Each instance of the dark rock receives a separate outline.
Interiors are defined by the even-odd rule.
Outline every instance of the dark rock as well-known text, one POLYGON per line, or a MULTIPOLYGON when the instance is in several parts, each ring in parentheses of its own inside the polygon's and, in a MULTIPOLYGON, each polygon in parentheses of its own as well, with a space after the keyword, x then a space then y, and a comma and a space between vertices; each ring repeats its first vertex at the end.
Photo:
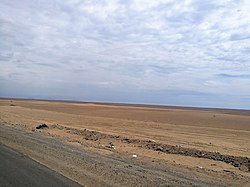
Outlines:
POLYGON ((36 129, 48 128, 49 127, 45 124, 42 124, 38 126, 37 125, 36 129))
POLYGON ((163 148, 160 146, 159 145, 156 149, 156 151, 163 151, 163 148))

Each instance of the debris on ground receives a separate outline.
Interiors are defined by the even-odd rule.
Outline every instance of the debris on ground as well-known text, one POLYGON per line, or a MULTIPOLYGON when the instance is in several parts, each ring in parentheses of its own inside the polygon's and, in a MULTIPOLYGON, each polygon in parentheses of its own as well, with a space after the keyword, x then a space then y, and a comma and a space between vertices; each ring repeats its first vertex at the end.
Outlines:
MULTIPOLYGON (((160 154, 164 153, 171 154, 177 154, 187 156, 202 158, 208 159, 216 161, 221 161, 232 165, 240 169, 240 166, 242 171, 250 172, 250 158, 247 157, 237 156, 222 154, 220 152, 216 151, 215 152, 195 149, 193 148, 189 148, 182 146, 178 144, 174 145, 170 145, 154 141, 155 140, 149 140, 135 139, 116 135, 112 135, 99 132, 95 131, 87 130, 88 129, 80 130, 76 129, 67 127, 67 129, 70 133, 80 135, 86 140, 98 141, 102 139, 107 139, 116 141, 118 140, 124 143, 128 144, 132 144, 141 148, 145 148, 151 150, 157 151, 159 155, 160 154)), ((110 149, 114 149, 114 145, 111 141, 108 145, 104 146, 110 149)), ((55 127, 58 128, 62 128, 59 125, 55 127)), ((212 142, 209 142, 210 145, 212 145, 212 142)))
POLYGON ((108 146, 105 147, 112 149, 116 149, 113 143, 111 141, 108 146))
POLYGON ((40 124, 42 125, 39 125, 35 128, 38 129, 47 128, 49 127, 45 124, 40 124))
POLYGON ((201 166, 197 166, 199 169, 203 169, 203 167, 201 166))
POLYGON ((134 154, 134 155, 131 156, 134 158, 136 158, 138 156, 134 154))

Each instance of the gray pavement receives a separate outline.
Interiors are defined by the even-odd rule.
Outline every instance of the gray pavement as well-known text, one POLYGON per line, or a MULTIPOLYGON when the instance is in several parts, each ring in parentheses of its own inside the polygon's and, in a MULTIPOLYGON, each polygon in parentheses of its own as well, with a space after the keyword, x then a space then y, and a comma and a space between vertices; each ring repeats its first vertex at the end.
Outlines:
POLYGON ((30 186, 35 187, 54 187, 58 186, 63 187, 70 186, 75 187, 79 187, 80 185, 73 181, 38 163, 26 156, 17 152, 10 148, 0 143, 0 186, 5 187, 12 187, 16 186, 21 187, 26 187, 30 186))

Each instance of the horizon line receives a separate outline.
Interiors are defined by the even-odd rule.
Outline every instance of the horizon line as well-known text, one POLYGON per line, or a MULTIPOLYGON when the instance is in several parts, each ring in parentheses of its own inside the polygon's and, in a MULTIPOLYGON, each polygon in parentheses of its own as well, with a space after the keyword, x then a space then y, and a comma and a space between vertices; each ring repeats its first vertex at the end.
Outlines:
POLYGON ((165 108, 180 109, 199 110, 197 109, 206 110, 226 110, 233 111, 231 110, 244 111, 249 111, 250 113, 250 109, 240 108, 232 108, 214 107, 200 106, 180 105, 170 105, 166 104, 150 103, 144 103, 126 102, 122 102, 102 101, 95 101, 67 99, 49 99, 39 98, 19 97, 1 97, 0 95, 0 99, 9 100, 27 100, 40 101, 57 102, 76 103, 94 104, 105 105, 124 106, 142 107, 155 108, 165 108))

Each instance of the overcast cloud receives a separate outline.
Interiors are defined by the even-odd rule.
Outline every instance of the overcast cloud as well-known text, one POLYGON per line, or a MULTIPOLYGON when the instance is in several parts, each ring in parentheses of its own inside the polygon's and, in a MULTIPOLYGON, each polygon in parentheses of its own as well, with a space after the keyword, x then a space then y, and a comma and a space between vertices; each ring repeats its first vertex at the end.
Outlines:
POLYGON ((204 106, 215 107, 244 108, 250 109, 250 1, 246 0, 141 0, 127 1, 109 0, 103 1, 81 0, 1 0, 0 5, 0 97, 18 97, 52 99, 68 99, 88 101, 100 101, 146 103, 172 105, 204 106))

